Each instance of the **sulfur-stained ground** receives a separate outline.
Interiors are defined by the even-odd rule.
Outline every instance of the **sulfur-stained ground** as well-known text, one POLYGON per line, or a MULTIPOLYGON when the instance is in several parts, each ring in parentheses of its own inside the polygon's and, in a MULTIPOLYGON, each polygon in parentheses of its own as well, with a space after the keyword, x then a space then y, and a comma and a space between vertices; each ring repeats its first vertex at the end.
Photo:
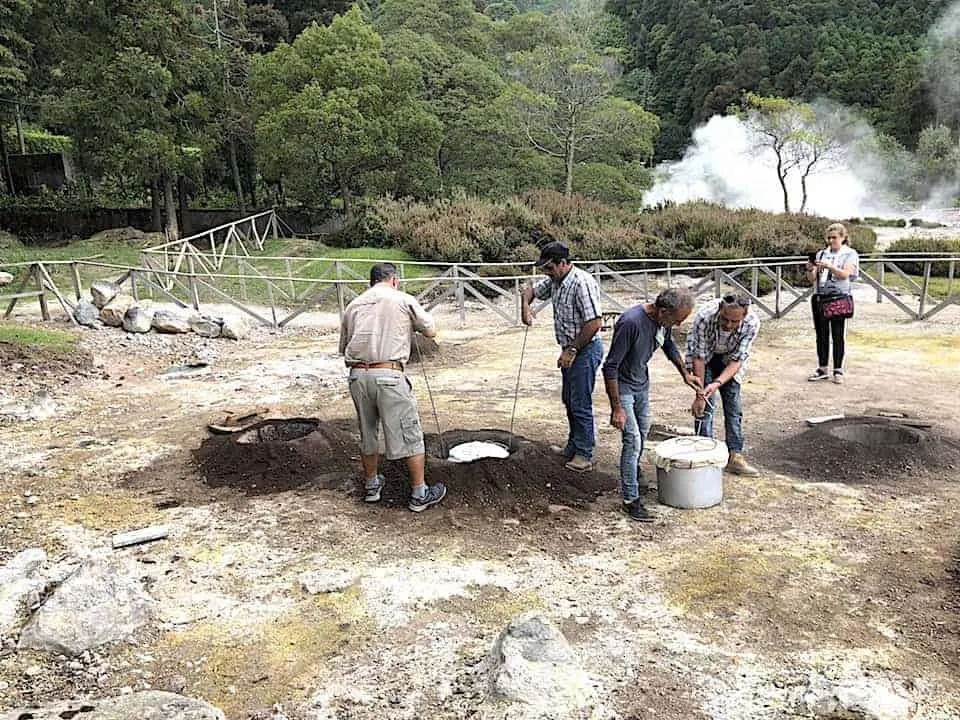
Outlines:
MULTIPOLYGON (((900 410, 928 421, 938 441, 960 440, 960 308, 948 309, 926 324, 908 323, 889 307, 864 301, 851 325, 847 384, 804 382, 815 363, 813 332, 804 314, 764 323, 744 390, 749 453, 764 470, 759 479, 726 478, 724 504, 711 510, 685 511, 658 506, 654 525, 633 525, 620 513, 616 482, 619 441, 599 382, 595 399, 603 493, 581 507, 547 502, 532 514, 503 502, 475 507, 456 498, 418 516, 408 512, 399 500, 372 508, 359 501, 355 474, 333 471, 281 492, 251 493, 204 484, 195 461, 208 425, 244 408, 269 408, 270 417, 313 417, 349 428, 353 412, 336 347, 335 318, 319 315, 280 336, 258 331, 241 343, 155 338, 118 345, 119 331, 88 333, 80 344, 94 370, 60 383, 65 367, 45 375, 41 361, 0 373, 5 388, 45 386, 59 403, 60 413, 48 421, 10 423, 0 428, 0 561, 31 545, 42 547, 56 560, 107 544, 113 532, 164 522, 172 529, 167 540, 121 551, 139 566, 158 607, 157 621, 130 643, 102 649, 82 670, 37 654, 0 651, 0 711, 34 701, 154 686, 205 698, 239 719, 279 703, 289 718, 524 717, 522 710, 489 703, 481 662, 506 620, 524 609, 541 609, 561 627, 599 688, 604 711, 622 718, 789 718, 810 673, 889 677, 918 704, 918 718, 960 718, 960 466, 918 463, 860 477, 854 447, 831 481, 824 481, 815 445, 807 466, 782 449, 805 431, 804 418, 879 408, 900 410), (299 574, 323 568, 349 571, 356 581, 342 592, 313 596, 300 589, 299 574), (211 361, 210 375, 167 381, 159 374, 195 350, 211 361)), ((492 428, 508 431, 516 397, 515 434, 543 446, 563 441, 565 426, 550 318, 544 317, 527 333, 475 308, 462 327, 454 315, 441 314, 440 351, 407 369, 419 397, 425 431, 492 428)), ((688 425, 691 395, 662 356, 652 362, 654 418, 659 422, 688 425)), ((527 483, 557 482, 538 463, 527 483)))

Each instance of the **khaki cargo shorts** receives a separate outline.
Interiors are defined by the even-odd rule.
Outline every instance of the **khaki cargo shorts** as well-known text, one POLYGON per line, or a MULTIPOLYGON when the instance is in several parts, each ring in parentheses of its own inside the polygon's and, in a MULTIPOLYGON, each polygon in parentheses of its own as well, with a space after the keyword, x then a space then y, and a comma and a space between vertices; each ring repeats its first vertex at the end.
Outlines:
POLYGON ((404 458, 425 453, 425 448, 417 401, 408 378, 401 371, 386 369, 352 369, 349 378, 350 392, 359 418, 361 437, 361 453, 365 455, 376 455, 379 450, 378 430, 382 428, 385 447, 385 456, 391 460, 404 458))

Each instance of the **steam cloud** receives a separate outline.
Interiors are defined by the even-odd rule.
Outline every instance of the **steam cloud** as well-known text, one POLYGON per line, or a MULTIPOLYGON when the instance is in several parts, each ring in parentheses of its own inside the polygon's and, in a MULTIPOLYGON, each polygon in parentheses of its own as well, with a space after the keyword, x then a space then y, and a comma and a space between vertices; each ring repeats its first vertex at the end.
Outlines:
MULTIPOLYGON (((715 116, 694 131, 691 143, 680 161, 665 163, 656 169, 656 184, 644 197, 644 204, 651 205, 666 201, 685 202, 699 199, 739 208, 754 208, 774 212, 783 212, 783 199, 777 176, 773 151, 757 146, 746 123, 734 116, 715 116)), ((936 218, 939 210, 953 205, 960 189, 955 183, 927 188, 927 200, 913 209, 895 201, 893 174, 898 171, 897 163, 877 156, 874 132, 866 123, 853 121, 849 111, 826 104, 826 112, 846 117, 847 133, 840 159, 815 171, 809 178, 807 212, 834 218, 875 216, 898 217, 921 215, 936 218)), ((937 121, 956 129, 960 126, 960 5, 959 1, 952 4, 929 30, 926 40, 926 72, 938 113, 937 121)), ((799 176, 795 174, 787 179, 791 210, 798 211, 801 197, 799 176)), ((946 220, 956 219, 948 215, 940 218, 946 220)))

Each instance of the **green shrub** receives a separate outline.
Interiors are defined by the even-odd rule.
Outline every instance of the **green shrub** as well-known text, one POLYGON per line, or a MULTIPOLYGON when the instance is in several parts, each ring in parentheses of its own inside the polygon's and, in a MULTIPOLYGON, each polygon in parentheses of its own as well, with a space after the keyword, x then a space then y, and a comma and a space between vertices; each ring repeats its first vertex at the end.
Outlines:
MULTIPOLYGON (((948 238, 950 239, 917 236, 902 238, 891 243, 885 252, 894 253, 960 253, 960 238, 948 238)), ((924 271, 924 263, 916 262, 906 262, 895 260, 898 267, 908 274, 921 275, 924 271)), ((932 262, 930 275, 942 277, 948 276, 949 270, 949 262, 932 262)))

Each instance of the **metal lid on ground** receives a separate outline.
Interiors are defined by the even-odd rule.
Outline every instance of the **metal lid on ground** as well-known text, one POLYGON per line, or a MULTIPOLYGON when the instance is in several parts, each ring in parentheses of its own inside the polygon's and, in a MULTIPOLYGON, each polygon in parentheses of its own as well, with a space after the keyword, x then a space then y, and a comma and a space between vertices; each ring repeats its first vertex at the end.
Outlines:
POLYGON ((724 467, 728 461, 729 455, 726 443, 705 437, 677 437, 659 443, 651 452, 651 462, 657 467, 666 469, 677 468, 693 468, 717 466, 724 467))
POLYGON ((450 448, 448 455, 448 461, 460 463, 467 463, 487 458, 503 459, 508 457, 510 453, 507 447, 499 443, 493 442, 472 441, 459 444, 450 448))

